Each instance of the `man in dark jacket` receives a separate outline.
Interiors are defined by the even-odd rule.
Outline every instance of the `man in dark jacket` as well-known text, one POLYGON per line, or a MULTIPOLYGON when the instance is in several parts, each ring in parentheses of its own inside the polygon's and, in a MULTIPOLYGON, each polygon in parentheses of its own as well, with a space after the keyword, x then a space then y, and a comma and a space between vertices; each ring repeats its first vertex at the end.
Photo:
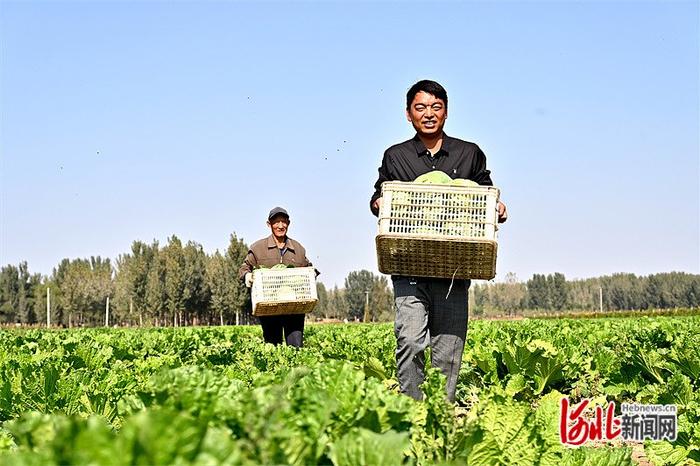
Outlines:
MULTIPOLYGON (((432 365, 439 368, 447 378, 447 395, 449 400, 454 401, 458 376, 466 337, 468 318, 468 289, 471 281, 434 278, 409 277, 393 275, 392 279, 396 306, 395 333, 397 340, 396 358, 399 383, 402 392, 416 399, 422 399, 422 393, 419 388, 424 379, 424 351, 427 346, 431 346, 432 365)), ((393 146, 385 151, 374 193, 370 201, 370 207, 373 214, 378 215, 381 202, 381 184, 386 181, 414 181, 418 176, 436 170, 443 171, 452 178, 468 179, 483 185, 493 185, 484 154, 476 144, 450 137, 444 133, 443 129, 447 116, 447 93, 441 85, 433 81, 423 80, 412 86, 407 93, 406 116, 416 132, 413 138, 393 146)), ((506 206, 499 202, 498 207, 499 223, 507 219, 506 206)))
MULTIPOLYGON (((251 287, 253 280, 253 269, 260 266, 271 267, 277 264, 291 265, 297 267, 313 266, 306 256, 305 248, 298 242, 287 236, 290 219, 286 210, 280 207, 275 207, 269 212, 267 224, 271 231, 271 235, 257 241, 251 245, 244 262, 239 269, 239 278, 245 281, 246 286, 251 287)), ((291 314, 287 315, 259 316, 265 342, 280 344, 284 341, 291 346, 299 347, 303 345, 304 314, 291 314)))

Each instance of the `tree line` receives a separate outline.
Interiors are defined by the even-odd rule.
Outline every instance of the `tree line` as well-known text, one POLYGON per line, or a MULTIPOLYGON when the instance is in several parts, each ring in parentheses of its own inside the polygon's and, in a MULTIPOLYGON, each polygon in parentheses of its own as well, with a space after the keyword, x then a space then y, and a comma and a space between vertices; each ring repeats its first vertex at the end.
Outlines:
POLYGON ((471 290, 471 309, 476 314, 488 315, 495 314, 516 315, 528 311, 589 311, 593 310, 612 311, 685 308, 700 307, 700 275, 681 272, 671 272, 639 276, 629 273, 621 273, 600 277, 567 281, 563 273, 545 274, 535 274, 525 283, 518 281, 514 274, 507 274, 504 283, 483 283, 474 285, 471 290))
POLYGON ((317 287, 319 302, 311 314, 315 318, 355 321, 367 321, 380 322, 389 321, 394 318, 394 311, 393 290, 389 287, 387 278, 383 276, 378 276, 366 270, 350 272, 344 282, 344 288, 335 287, 328 291, 323 284, 319 282, 317 287))
MULTIPOLYGON (((243 240, 231 233, 228 249, 207 255, 200 244, 190 241, 185 244, 174 235, 167 239, 167 243, 134 241, 129 252, 119 255, 114 263, 108 258, 94 257, 62 260, 49 276, 30 273, 26 262, 0 268, 0 323, 33 325, 47 323, 47 300, 50 311, 49 319, 52 325, 67 327, 109 325, 142 326, 163 326, 248 324, 257 322, 252 315, 250 293, 238 278, 238 271, 249 249, 243 240)), ((322 282, 317 282, 318 304, 310 317, 320 319, 353 320, 389 320, 393 311, 393 297, 386 278, 364 271, 350 273, 345 281, 345 287, 327 290, 322 282)))
MULTIPOLYGON (((103 325, 164 326, 246 324, 256 323, 251 310, 250 294, 238 277, 238 270, 248 251, 248 245, 233 233, 226 251, 207 254, 199 243, 190 241, 185 244, 173 234, 164 245, 134 241, 129 252, 119 255, 113 263, 109 258, 94 257, 62 260, 49 276, 30 273, 26 262, 0 268, 0 324, 45 324, 48 298, 52 325, 69 327, 103 325)), ((504 283, 475 282, 470 289, 470 311, 476 315, 517 315, 527 311, 568 311, 661 309, 700 307, 700 275, 676 272, 640 276, 624 274, 569 281, 560 273, 545 275, 535 274, 526 282, 520 282, 514 274, 507 274, 504 283)), ((317 282, 318 304, 311 314, 312 319, 359 321, 391 321, 394 317, 393 293, 386 277, 363 270, 350 272, 345 279, 344 286, 327 289, 321 281, 317 282)))

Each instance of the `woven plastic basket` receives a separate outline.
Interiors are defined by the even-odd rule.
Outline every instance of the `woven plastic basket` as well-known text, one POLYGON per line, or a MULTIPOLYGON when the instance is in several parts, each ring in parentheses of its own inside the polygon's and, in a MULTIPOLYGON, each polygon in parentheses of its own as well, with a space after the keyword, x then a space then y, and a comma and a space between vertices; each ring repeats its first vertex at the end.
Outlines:
POLYGON ((291 314, 302 314, 311 312, 317 303, 316 273, 314 267, 296 267, 298 268, 274 269, 257 269, 253 271, 253 283, 251 293, 253 309, 253 315, 260 316, 291 314))
POLYGON ((470 187, 406 182, 385 182, 382 186, 382 202, 379 214, 379 225, 376 242, 379 271, 386 274, 422 277, 472 279, 492 279, 496 272, 497 240, 497 204, 499 196, 498 188, 487 186, 470 187))

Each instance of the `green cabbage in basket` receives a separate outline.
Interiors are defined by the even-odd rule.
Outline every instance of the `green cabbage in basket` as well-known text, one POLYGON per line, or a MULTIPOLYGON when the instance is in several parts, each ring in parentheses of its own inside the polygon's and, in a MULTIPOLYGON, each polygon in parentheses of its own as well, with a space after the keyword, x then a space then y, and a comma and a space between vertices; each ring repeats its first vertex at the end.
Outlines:
POLYGON ((435 170, 419 176, 413 181, 417 183, 423 183, 438 184, 460 186, 479 186, 479 184, 471 180, 458 178, 457 179, 453 179, 443 171, 435 170))
POLYGON ((442 184, 449 184, 452 182, 452 178, 443 171, 436 170, 424 174, 417 177, 413 182, 419 183, 442 184))
MULTIPOLYGON (((465 222, 469 210, 473 210, 472 202, 474 194, 468 193, 452 192, 448 193, 438 192, 433 193, 405 191, 397 190, 392 197, 391 215, 403 227, 403 232, 429 236, 440 235, 458 236, 463 237, 468 236, 473 237, 479 235, 478 225, 465 222)), ((417 177, 414 182, 423 183, 470 187, 479 185, 475 181, 464 179, 452 179, 444 172, 436 170, 417 177)))
POLYGON ((457 178, 457 179, 452 180, 450 184, 456 186, 469 186, 467 187, 479 186, 479 184, 474 181, 466 179, 457 178))

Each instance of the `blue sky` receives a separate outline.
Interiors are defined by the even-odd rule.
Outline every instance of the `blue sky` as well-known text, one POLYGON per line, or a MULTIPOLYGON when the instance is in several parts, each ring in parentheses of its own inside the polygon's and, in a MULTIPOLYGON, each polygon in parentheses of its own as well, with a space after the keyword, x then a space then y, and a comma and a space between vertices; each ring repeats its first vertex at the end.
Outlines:
POLYGON ((414 135, 404 115, 405 92, 417 79, 436 79, 446 87, 450 101, 446 133, 480 144, 511 218, 500 230, 497 281, 512 271, 523 281, 538 273, 563 272, 570 280, 619 272, 646 274, 676 270, 700 273, 699 8, 697 2, 473 2, 466 3, 332 2, 5 2, 0 2, 0 265, 27 260, 31 271, 47 274, 63 257, 118 257, 137 239, 165 243, 169 235, 200 243, 208 253, 225 248, 233 231, 249 243, 268 234, 265 215, 274 205, 286 206, 292 217, 290 235, 304 244, 327 285, 340 284, 350 270, 377 270, 374 243, 376 220, 369 212, 368 201, 384 149, 414 135))

